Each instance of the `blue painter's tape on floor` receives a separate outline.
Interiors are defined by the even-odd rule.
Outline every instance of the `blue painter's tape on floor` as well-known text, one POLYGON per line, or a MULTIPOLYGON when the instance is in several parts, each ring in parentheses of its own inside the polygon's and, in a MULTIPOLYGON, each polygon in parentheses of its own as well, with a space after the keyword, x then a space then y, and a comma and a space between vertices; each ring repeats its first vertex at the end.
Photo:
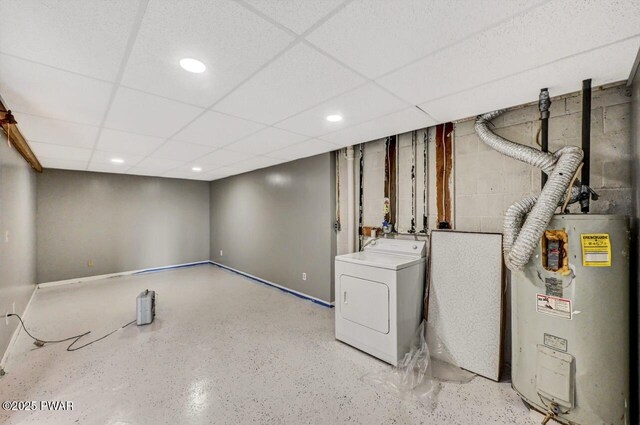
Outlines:
POLYGON ((252 280, 295 296, 299 298, 313 302, 324 307, 333 308, 332 304, 316 299, 304 295, 273 284, 269 282, 252 276, 226 266, 210 261, 203 261, 201 262, 171 266, 167 266, 142 270, 137 272, 133 273, 135 275, 158 272, 176 269, 198 266, 208 264, 221 268, 239 275, 252 280))
POLYGON ((200 262, 173 266, 167 266, 161 267, 142 270, 137 272, 133 273, 134 275, 164 271, 174 269, 186 268, 191 267, 203 265, 207 264, 211 264, 211 262, 209 261, 204 261, 200 262))
POLYGON ((231 268, 211 261, 209 264, 226 270, 260 283, 279 290, 286 293, 293 295, 299 298, 313 302, 324 307, 332 308, 335 307, 331 304, 317 299, 312 298, 296 292, 287 289, 273 284, 269 282, 252 276, 231 268))

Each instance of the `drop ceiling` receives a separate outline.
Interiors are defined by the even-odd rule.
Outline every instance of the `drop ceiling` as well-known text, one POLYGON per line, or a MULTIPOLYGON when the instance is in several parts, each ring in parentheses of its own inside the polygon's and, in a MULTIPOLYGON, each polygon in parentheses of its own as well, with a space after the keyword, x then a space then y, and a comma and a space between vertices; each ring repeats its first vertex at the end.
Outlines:
POLYGON ((204 180, 213 180, 468 116, 536 100, 540 88, 548 86, 553 96, 578 90, 583 79, 592 77, 594 86, 627 79, 640 45, 640 9, 636 0, 605 1, 563 0, 317 0, 313 1, 287 0, 110 0, 3 0, 0 4, 0 94, 19 122, 19 127, 44 167, 204 180), (200 59, 208 68, 201 74, 188 73, 178 65, 181 58, 200 59), (334 114, 342 115, 342 122, 328 122, 325 117, 334 114), (114 165, 113 157, 125 161, 114 165))

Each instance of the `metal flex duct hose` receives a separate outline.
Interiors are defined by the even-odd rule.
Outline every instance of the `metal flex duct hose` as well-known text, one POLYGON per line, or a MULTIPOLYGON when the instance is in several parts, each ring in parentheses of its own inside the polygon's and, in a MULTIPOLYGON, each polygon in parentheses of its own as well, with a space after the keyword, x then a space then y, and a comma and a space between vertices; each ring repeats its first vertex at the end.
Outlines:
MULTIPOLYGON (((528 197, 513 204, 505 213, 503 250, 506 266, 512 270, 520 270, 528 263, 556 209, 564 200, 573 176, 583 159, 582 149, 572 146, 564 147, 554 153, 542 152, 533 148, 509 141, 493 133, 488 126, 490 121, 505 111, 500 110, 479 116, 475 124, 475 131, 483 142, 495 150, 505 155, 529 164, 541 169, 550 176, 540 195, 528 197)), ((571 189, 571 202, 577 201, 580 191, 579 186, 571 189)))

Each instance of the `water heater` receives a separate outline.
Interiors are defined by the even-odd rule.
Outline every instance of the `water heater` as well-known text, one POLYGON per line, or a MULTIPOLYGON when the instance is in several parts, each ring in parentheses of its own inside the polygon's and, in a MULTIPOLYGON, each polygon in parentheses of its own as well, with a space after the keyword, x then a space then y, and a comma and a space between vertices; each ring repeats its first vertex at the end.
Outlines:
POLYGON ((512 385, 526 403, 557 421, 566 424, 629 424, 629 284, 630 236, 628 218, 623 216, 575 214, 553 216, 534 255, 522 271, 512 273, 512 385))

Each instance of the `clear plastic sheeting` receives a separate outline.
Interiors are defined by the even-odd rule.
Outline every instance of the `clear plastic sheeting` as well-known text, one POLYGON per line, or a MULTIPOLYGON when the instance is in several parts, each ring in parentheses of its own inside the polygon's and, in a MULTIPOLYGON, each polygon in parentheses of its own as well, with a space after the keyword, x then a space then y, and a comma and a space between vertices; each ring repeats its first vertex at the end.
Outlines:
POLYGON ((376 386, 380 386, 401 399, 420 403, 430 410, 436 409, 437 401, 437 396, 441 388, 441 382, 448 382, 465 383, 471 381, 475 375, 445 361, 432 359, 430 347, 439 359, 449 358, 446 349, 430 326, 423 320, 413 337, 409 351, 404 357, 397 367, 389 367, 382 370, 365 375, 361 378, 363 382, 376 386))
POLYGON ((430 323, 426 321, 426 340, 427 344, 430 348, 433 377, 443 382, 461 383, 468 383, 477 375, 459 367, 447 348, 438 335, 435 327, 430 323))

